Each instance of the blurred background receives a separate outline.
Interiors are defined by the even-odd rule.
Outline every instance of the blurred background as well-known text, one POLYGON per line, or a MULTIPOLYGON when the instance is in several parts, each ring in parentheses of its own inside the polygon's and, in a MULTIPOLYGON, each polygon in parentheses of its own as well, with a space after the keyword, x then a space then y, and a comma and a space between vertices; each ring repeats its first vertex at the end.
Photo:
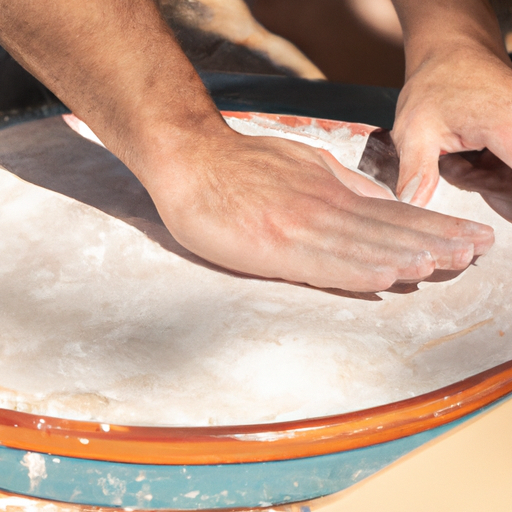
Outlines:
POLYGON ((405 69, 400 25, 390 0, 253 0, 250 4, 254 17, 268 29, 292 42, 310 58, 331 81, 357 84, 402 87, 405 69))
MULTIPOLYGON (((164 17, 173 30, 186 54, 199 71, 291 76, 310 79, 326 79, 332 82, 401 88, 404 77, 404 61, 401 29, 390 0, 156 0, 164 17)), ((58 103, 57 99, 25 71, 0 46, 0 123, 5 116, 15 115, 17 110, 31 108, 48 108, 58 103)), ((491 0, 499 18, 505 41, 512 47, 512 0, 491 0)))
MULTIPOLYGON (((305 59, 295 53, 295 49, 274 38, 270 33, 261 29, 251 16, 270 31, 292 42, 331 81, 358 84, 400 87, 403 81, 404 69, 400 28, 390 0, 249 0, 245 3, 241 0, 160 0, 161 10, 180 41, 186 53, 198 70, 296 76, 308 78, 320 78, 315 68, 312 73, 305 59)), ((58 102, 49 91, 20 67, 4 50, 0 47, 0 113, 4 117, 21 109, 51 105, 58 102)))

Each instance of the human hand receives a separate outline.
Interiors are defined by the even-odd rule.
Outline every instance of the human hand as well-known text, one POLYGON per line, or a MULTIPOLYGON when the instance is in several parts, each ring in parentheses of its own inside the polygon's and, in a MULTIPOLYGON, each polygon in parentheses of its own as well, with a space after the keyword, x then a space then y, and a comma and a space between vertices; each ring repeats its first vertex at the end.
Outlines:
POLYGON ((435 53, 423 62, 409 78, 401 93, 397 108, 397 115, 392 135, 400 157, 400 174, 397 190, 399 198, 403 201, 422 206, 429 202, 438 180, 438 161, 440 154, 482 149, 486 147, 510 166, 512 162, 512 104, 510 100, 512 89, 512 71, 510 62, 504 53, 492 51, 485 46, 472 42, 435 53))
POLYGON ((397 281, 419 281, 427 277, 436 269, 464 269, 475 256, 485 253, 493 243, 492 228, 472 222, 445 216, 392 200, 383 189, 346 169, 328 153, 294 142, 268 137, 250 137, 221 129, 217 134, 204 137, 195 134, 194 142, 170 156, 167 162, 144 174, 142 180, 153 199, 166 226, 182 245, 207 260, 241 273, 304 283, 323 288, 339 288, 352 291, 377 291, 386 289, 397 281))
POLYGON ((355 291, 385 290, 396 281, 418 281, 430 275, 435 268, 462 269, 491 246, 494 234, 489 227, 424 211, 396 201, 363 197, 357 180, 348 188, 339 180, 346 171, 327 154, 300 144, 277 139, 245 137, 232 131, 222 119, 197 74, 162 19, 153 1, 140 0, 124 3, 93 0, 86 2, 60 0, 49 3, 1 0, 0 35, 3 44, 88 125, 104 144, 130 168, 150 193, 166 226, 181 244, 205 259, 242 273, 355 291))

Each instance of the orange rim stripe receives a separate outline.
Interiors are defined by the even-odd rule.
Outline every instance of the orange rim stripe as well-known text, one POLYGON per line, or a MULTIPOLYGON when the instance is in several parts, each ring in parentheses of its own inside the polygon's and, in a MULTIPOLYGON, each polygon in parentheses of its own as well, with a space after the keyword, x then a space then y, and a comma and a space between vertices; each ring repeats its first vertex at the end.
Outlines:
POLYGON ((0 408, 0 443, 8 447, 69 457, 127 463, 189 465, 264 462, 314 456, 361 448, 409 436, 450 422, 472 413, 512 392, 512 360, 501 365, 460 382, 421 396, 386 405, 340 415, 281 423, 237 426, 199 427, 145 427, 114 425, 107 427, 101 423, 60 419, 8 410, 0 408))

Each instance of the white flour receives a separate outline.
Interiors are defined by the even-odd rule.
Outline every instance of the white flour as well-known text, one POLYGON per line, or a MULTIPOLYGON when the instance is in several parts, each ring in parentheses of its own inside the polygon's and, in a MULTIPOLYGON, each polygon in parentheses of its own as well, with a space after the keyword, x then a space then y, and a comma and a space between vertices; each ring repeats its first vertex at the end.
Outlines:
POLYGON ((512 284, 512 265, 509 255, 512 244, 512 226, 492 211, 477 194, 459 191, 442 181, 431 208, 489 224, 496 229, 497 241, 490 253, 456 279, 444 283, 420 283, 420 291, 407 295, 380 293, 380 301, 359 300, 284 283, 248 279, 209 269, 168 251, 130 225, 81 202, 23 181, 4 170, 0 174, 0 407, 46 415, 99 421, 106 424, 183 425, 245 424, 330 415, 391 402, 430 391, 512 359, 510 288, 512 284))

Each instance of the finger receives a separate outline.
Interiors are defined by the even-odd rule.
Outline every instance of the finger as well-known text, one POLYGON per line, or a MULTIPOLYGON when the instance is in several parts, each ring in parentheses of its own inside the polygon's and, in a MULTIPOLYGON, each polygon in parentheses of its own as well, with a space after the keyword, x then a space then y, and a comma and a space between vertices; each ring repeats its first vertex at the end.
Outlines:
POLYGON ((414 206, 395 201, 383 201, 379 199, 362 197, 357 196, 348 192, 344 194, 334 186, 327 191, 323 189, 324 197, 329 197, 329 204, 343 211, 357 215, 368 220, 380 221, 400 228, 411 229, 416 232, 437 237, 443 239, 449 239, 458 238, 474 245, 475 255, 481 255, 486 253, 494 243, 494 231, 490 226, 472 221, 442 214, 414 206))
POLYGON ((395 196, 387 186, 375 180, 371 177, 363 173, 348 168, 343 165, 329 152, 325 150, 321 150, 322 156, 325 162, 329 167, 333 175, 348 188, 358 195, 363 196, 391 200, 396 200, 395 196))
POLYGON ((397 186, 397 194, 399 199, 404 202, 420 206, 425 206, 432 196, 437 184, 439 176, 438 162, 440 151, 439 143, 435 143, 435 138, 430 136, 412 137, 411 135, 402 145, 400 149, 400 165, 399 178, 397 186))
MULTIPOLYGON (((458 270, 466 268, 474 257, 474 243, 460 238, 444 238, 416 230, 414 226, 404 227, 392 223, 347 212, 339 212, 333 215, 333 209, 327 205, 323 206, 318 205, 314 216, 308 216, 309 232, 299 237, 307 239, 316 247, 321 248, 327 253, 333 252, 345 261, 356 261, 364 265, 377 268, 383 267, 406 269, 410 267, 413 257, 428 250, 435 262, 435 268, 458 270)), ((388 201, 379 201, 383 205, 388 201)), ((409 278, 403 274, 402 279, 409 278)))
POLYGON ((390 223, 403 228, 407 228, 443 239, 460 239, 472 244, 476 255, 486 254, 494 242, 494 229, 487 225, 422 209, 411 205, 401 204, 402 208, 393 208, 391 204, 384 203, 380 206, 367 201, 363 211, 365 215, 390 223))
POLYGON ((435 264, 430 254, 426 251, 412 256, 405 268, 401 267, 380 265, 378 266, 364 265, 359 262, 339 259, 335 260, 331 254, 329 258, 324 258, 322 262, 315 261, 309 266, 302 267, 307 273, 303 282, 319 288, 330 288, 334 287, 359 292, 376 292, 388 289, 397 281, 412 282, 417 282, 427 279, 435 269, 435 264))
MULTIPOLYGON (((380 291, 388 288, 397 281, 417 282, 425 279, 431 275, 437 266, 429 251, 413 251, 406 247, 392 247, 385 244, 380 244, 381 240, 356 239, 339 231, 336 234, 323 229, 310 229, 293 238, 279 257, 271 274, 276 273, 290 281, 303 282, 321 288, 336 287, 353 291, 380 291), (291 261, 300 264, 292 266, 291 261), (282 262, 288 262, 284 267, 282 262)), ((270 249, 264 258, 266 265, 275 257, 276 253, 270 249)), ((350 218, 345 221, 351 222, 350 218)))
MULTIPOLYGON (((432 274, 435 269, 445 265, 438 265, 429 251, 424 250, 416 252, 407 247, 401 246, 388 246, 364 240, 355 240, 351 237, 341 236, 322 247, 322 251, 305 251, 308 257, 301 262, 301 270, 304 282, 319 287, 337 287, 357 291, 380 291, 388 288, 397 281, 408 282, 416 282, 424 280, 432 274)), ((446 268, 461 269, 466 268, 470 263, 472 255, 471 246, 468 254, 458 258, 460 263, 447 265, 446 268)), ((454 263, 451 257, 449 263, 454 263)))

